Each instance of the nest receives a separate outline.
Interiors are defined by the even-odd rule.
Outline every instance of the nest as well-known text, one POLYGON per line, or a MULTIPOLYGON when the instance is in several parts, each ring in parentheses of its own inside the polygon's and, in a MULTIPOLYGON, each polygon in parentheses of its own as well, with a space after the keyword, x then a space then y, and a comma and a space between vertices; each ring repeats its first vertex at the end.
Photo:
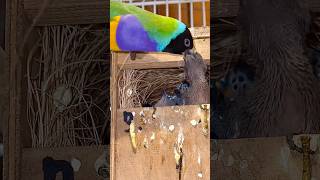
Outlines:
POLYGON ((95 28, 91 26, 82 27, 78 26, 50 26, 39 29, 40 39, 29 55, 27 66, 28 93, 27 100, 28 120, 32 142, 32 147, 51 147, 74 146, 97 145, 102 144, 104 135, 108 130, 108 126, 110 122, 109 102, 109 61, 104 60, 107 52, 105 33, 99 28, 95 28))
POLYGON ((163 92, 173 93, 172 92, 184 78, 184 73, 183 69, 154 69, 150 70, 122 70, 120 78, 118 84, 120 108, 129 108, 145 106, 150 106, 156 103, 161 97, 163 92))

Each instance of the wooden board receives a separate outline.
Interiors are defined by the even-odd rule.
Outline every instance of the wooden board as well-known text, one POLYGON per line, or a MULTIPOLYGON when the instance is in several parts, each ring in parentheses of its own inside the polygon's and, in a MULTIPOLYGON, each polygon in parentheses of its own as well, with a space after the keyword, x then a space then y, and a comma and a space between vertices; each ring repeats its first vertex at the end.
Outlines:
POLYGON ((5 30, 6 14, 6 1, 4 0, 0 0, 0 47, 5 48, 5 30))
POLYGON ((9 100, 9 86, 8 82, 9 78, 9 61, 7 58, 7 56, 3 49, 0 47, 0 91, 0 110, 1 108, 0 115, 0 142, 3 143, 3 137, 4 121, 8 119, 9 117, 9 106, 8 108, 9 100))
MULTIPOLYGON (((211 12, 213 13, 213 17, 232 17, 237 16, 239 8, 239 4, 240 0, 212 0, 211 3, 211 8, 212 8, 211 12)), ((320 12, 320 1, 318 0, 307 0, 308 4, 309 3, 310 10, 316 12, 320 12)))
POLYGON ((118 59, 118 54, 114 53, 112 53, 111 70, 111 77, 110 92, 111 112, 111 126, 110 137, 111 135, 110 146, 111 151, 110 154, 110 165, 111 163, 110 170, 111 174, 110 178, 113 180, 116 178, 114 178, 116 169, 115 168, 113 165, 115 164, 115 150, 116 144, 115 140, 116 130, 117 115, 118 103, 118 78, 119 80, 118 74, 119 70, 118 63, 115 59, 118 59))
MULTIPOLYGON (((103 180, 102 176, 98 176, 96 171, 95 164, 96 160, 102 155, 107 147, 99 146, 93 146, 91 147, 77 147, 55 148, 51 148, 37 149, 31 148, 23 149, 22 154, 22 162, 21 173, 21 180, 43 180, 42 162, 43 158, 48 156, 53 158, 57 160, 65 160, 69 161, 73 158, 80 160, 81 166, 78 172, 75 172, 75 180, 103 180)), ((62 180, 62 176, 61 173, 57 176, 57 180, 62 180)), ((106 162, 110 161, 106 158, 106 162)), ((106 157, 109 158, 109 156, 106 157)))
POLYGON ((40 26, 44 25, 81 24, 107 23, 107 16, 108 12, 107 10, 109 7, 108 1, 104 0, 89 0, 91 1, 85 0, 24 0, 24 8, 27 15, 32 19, 36 19, 37 23, 36 24, 40 26))
POLYGON ((113 179, 120 180, 127 180, 129 176, 131 180, 168 180, 179 179, 179 174, 176 169, 176 164, 174 156, 174 145, 177 141, 179 134, 184 137, 183 146, 183 161, 181 179, 186 180, 193 180, 197 179, 210 180, 210 134, 206 136, 203 132, 204 119, 195 127, 191 125, 190 120, 201 120, 201 111, 200 106, 193 106, 184 106, 162 107, 155 110, 151 108, 119 109, 117 113, 117 118, 114 122, 115 134, 114 139, 115 143, 114 152, 114 164, 110 165, 113 167, 113 179), (141 126, 142 130, 136 132, 137 149, 135 153, 132 147, 129 133, 124 131, 130 127, 124 122, 123 111, 135 112, 134 122, 137 129, 141 126), (173 131, 168 130, 170 126, 174 127, 173 131), (198 177, 202 175, 202 178, 198 177))
POLYGON ((5 50, 7 53, 7 57, 10 63, 9 66, 9 80, 8 82, 10 91, 9 94, 9 118, 5 119, 4 126, 4 168, 3 179, 8 180, 13 180, 20 179, 19 176, 20 156, 21 153, 20 148, 20 136, 19 132, 20 108, 20 93, 21 89, 20 85, 21 79, 21 63, 17 49, 18 39, 22 37, 18 33, 20 27, 18 22, 19 16, 19 8, 20 8, 18 0, 6 0, 6 20, 5 31, 6 35, 5 44, 5 50))
MULTIPOLYGON (((302 180, 303 164, 303 157, 302 153, 299 153, 290 149, 285 137, 274 137, 270 138, 259 138, 231 140, 213 140, 211 145, 212 151, 211 150, 212 178, 216 180, 226 180, 224 179, 233 180, 268 180, 272 179, 277 180, 302 180)), ((312 169, 311 180, 315 180, 320 179, 320 154, 318 150, 317 154, 311 155, 311 167, 312 169)), ((312 135, 310 150, 314 150, 320 146, 320 135, 312 135)), ((299 136, 295 136, 294 139, 295 144, 301 147, 299 136)))

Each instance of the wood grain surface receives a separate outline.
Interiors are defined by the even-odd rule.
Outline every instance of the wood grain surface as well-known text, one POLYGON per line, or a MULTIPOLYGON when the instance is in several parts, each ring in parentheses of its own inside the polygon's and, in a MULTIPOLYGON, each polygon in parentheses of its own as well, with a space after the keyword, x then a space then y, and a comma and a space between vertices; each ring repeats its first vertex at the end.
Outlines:
POLYGON ((199 106, 193 106, 178 106, 157 108, 155 111, 151 108, 119 109, 118 112, 115 127, 115 142, 115 160, 113 166, 115 173, 114 179, 119 180, 127 180, 129 176, 131 180, 170 180, 179 179, 179 174, 176 168, 176 164, 174 156, 174 145, 177 141, 179 133, 183 134, 184 139, 183 148, 183 157, 181 179, 186 180, 194 180, 198 179, 205 180, 210 180, 210 136, 205 136, 202 131, 203 122, 194 127, 190 122, 192 120, 199 120, 202 112, 199 106), (130 127, 123 120, 123 111, 135 112, 134 120, 136 128, 141 127, 141 132, 137 131, 137 148, 135 153, 132 147, 129 133, 124 131, 130 127), (168 130, 171 125, 175 127, 173 131, 168 130), (144 117, 139 115, 144 113, 144 117))

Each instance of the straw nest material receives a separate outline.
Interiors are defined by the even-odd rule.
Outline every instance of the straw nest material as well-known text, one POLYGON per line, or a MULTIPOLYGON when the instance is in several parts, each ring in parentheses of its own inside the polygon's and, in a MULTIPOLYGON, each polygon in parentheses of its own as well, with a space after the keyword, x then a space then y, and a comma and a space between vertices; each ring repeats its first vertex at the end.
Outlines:
POLYGON ((177 86, 184 78, 184 74, 183 69, 154 69, 150 70, 122 70, 118 85, 119 95, 120 108, 129 108, 145 106, 145 105, 149 106, 155 104, 161 97, 163 92, 165 91, 169 93, 173 91, 177 86))
POLYGON ((27 100, 28 120, 32 142, 32 147, 55 147, 68 146, 91 145, 97 145, 103 143, 103 135, 108 131, 108 127, 110 120, 109 101, 109 63, 105 58, 107 50, 105 34, 100 27, 60 26, 50 26, 39 29, 40 38, 41 37, 29 55, 27 66, 28 94, 27 100))

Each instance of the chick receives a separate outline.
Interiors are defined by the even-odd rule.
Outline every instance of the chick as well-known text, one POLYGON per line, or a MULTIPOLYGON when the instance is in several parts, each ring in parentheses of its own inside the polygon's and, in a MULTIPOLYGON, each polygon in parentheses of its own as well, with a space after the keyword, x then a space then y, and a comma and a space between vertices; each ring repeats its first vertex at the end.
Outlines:
POLYGON ((169 95, 164 92, 161 98, 155 105, 155 107, 167 106, 182 105, 206 104, 210 103, 210 91, 209 84, 206 77, 207 67, 200 54, 193 50, 187 50, 184 54, 185 68, 184 66, 185 74, 185 80, 180 83, 175 90, 173 95, 169 95))
POLYGON ((201 55, 194 50, 188 50, 184 52, 184 57, 185 67, 184 65, 185 76, 186 80, 185 80, 183 85, 180 90, 181 96, 185 101, 185 104, 188 105, 202 104, 206 104, 210 103, 210 90, 208 81, 206 75, 207 70, 207 66, 204 61, 201 55))
POLYGON ((169 95, 165 92, 164 92, 161 98, 154 106, 156 107, 171 106, 177 105, 177 98, 179 98, 175 95, 169 95))
POLYGON ((237 65, 227 74, 227 76, 219 81, 216 82, 216 85, 219 90, 219 91, 223 93, 224 97, 231 101, 234 101, 236 97, 243 95, 245 95, 249 87, 253 85, 254 81, 254 69, 248 65, 244 63, 241 63, 237 65))

